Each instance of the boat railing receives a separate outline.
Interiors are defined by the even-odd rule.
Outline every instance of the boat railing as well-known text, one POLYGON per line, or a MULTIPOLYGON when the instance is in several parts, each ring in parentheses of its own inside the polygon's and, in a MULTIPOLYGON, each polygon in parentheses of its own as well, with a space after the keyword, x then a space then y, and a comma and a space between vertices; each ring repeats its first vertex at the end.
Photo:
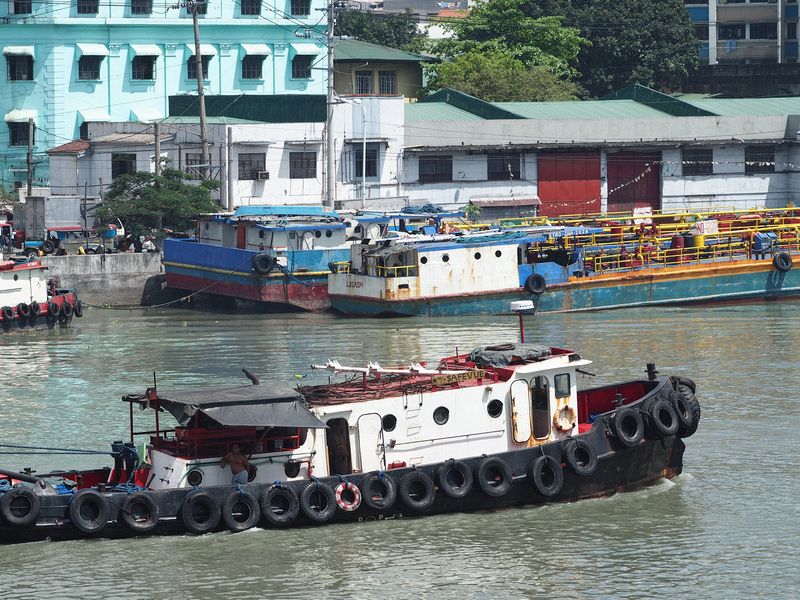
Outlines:
POLYGON ((391 278, 400 277, 413 277, 417 276, 417 265, 401 265, 399 266, 376 266, 376 275, 379 277, 391 278))
POLYGON ((338 273, 350 273, 350 269, 351 265, 350 261, 339 261, 330 263, 331 273, 337 274, 338 273))

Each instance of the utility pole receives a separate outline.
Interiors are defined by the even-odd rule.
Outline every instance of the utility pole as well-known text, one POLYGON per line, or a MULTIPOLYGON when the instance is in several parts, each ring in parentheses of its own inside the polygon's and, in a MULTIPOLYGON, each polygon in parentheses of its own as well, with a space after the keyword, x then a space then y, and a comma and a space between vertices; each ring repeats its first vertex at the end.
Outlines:
POLYGON ((27 152, 26 160, 27 164, 27 192, 26 197, 30 197, 32 194, 33 172, 34 168, 33 163, 33 152, 34 134, 35 128, 33 118, 28 118, 28 129, 27 152))
POLYGON ((329 0, 327 11, 327 77, 328 75, 326 100, 327 108, 326 131, 326 174, 327 178, 326 193, 326 208, 334 210, 336 176, 335 170, 334 139, 332 128, 334 108, 334 78, 335 74, 334 65, 334 55, 333 50, 334 46, 335 6, 336 0, 329 0))
POLYGON ((161 176, 161 169, 160 156, 161 152, 160 133, 160 122, 157 121, 153 123, 155 140, 154 139, 155 159, 155 163, 154 172, 156 177, 161 176))

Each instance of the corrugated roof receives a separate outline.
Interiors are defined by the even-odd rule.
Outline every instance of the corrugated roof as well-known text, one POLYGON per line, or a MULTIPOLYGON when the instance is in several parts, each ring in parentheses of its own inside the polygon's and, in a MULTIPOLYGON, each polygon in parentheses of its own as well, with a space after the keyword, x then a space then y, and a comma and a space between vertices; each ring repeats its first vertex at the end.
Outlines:
POLYGON ((49 154, 57 154, 61 153, 68 154, 76 154, 88 150, 91 145, 89 141, 81 139, 78 139, 50 149, 46 152, 49 154))
POLYGON ((405 105, 405 122, 409 123, 427 121, 453 121, 476 120, 484 120, 479 116, 451 105, 444 102, 419 102, 415 103, 410 103, 405 105))
POLYGON ((342 62, 346 61, 403 62, 433 62, 439 60, 433 57, 407 52, 397 49, 351 39, 335 41, 334 50, 334 60, 342 62))
POLYGON ((515 113, 525 118, 530 119, 558 120, 565 119, 587 119, 618 118, 622 119, 637 118, 669 117, 669 115, 633 100, 594 100, 592 101, 533 102, 503 102, 491 103, 496 106, 515 113))
POLYGON ((781 115, 800 115, 800 97, 749 98, 731 99, 710 98, 706 99, 696 99, 681 97, 680 99, 684 102, 722 116, 758 116, 781 115))

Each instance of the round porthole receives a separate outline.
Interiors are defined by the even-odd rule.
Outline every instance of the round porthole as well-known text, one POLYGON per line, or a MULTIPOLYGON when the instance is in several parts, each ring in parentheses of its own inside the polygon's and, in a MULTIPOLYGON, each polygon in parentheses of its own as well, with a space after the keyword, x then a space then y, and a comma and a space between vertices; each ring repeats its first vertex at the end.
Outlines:
POLYGON ((500 257, 502 256, 502 252, 500 250, 496 250, 498 251, 495 251, 495 256, 499 258, 500 257))
POLYGON ((442 261, 446 263, 449 262, 449 256, 448 254, 444 254, 442 257, 442 261))
POLYGON ((478 260, 481 258, 481 254, 480 252, 476 252, 474 255, 474 257, 477 261, 478 260))
POLYGON ((497 399, 493 399, 488 403, 487 408, 487 412, 490 417, 495 418, 499 417, 502 413, 503 409, 503 403, 497 399))
POLYGON ((397 418, 392 414, 388 414, 383 417, 382 422, 382 426, 384 431, 389 432, 393 431, 396 427, 397 422, 397 418))
POLYGON ((333 234, 331 230, 327 230, 325 234, 327 238, 333 237, 332 236, 333 234))
POLYGON ((265 232, 263 231, 259 231, 258 235, 262 240, 265 236, 265 232))
POLYGON ((19 276, 15 274, 13 277, 14 281, 18 281, 19 277, 19 276))
POLYGON ((294 478, 298 476, 300 471, 300 462, 295 460, 290 460, 285 464, 284 469, 285 475, 289 478, 294 478))
POLYGON ((188 484, 194 487, 201 485, 203 478, 203 471, 199 469, 193 469, 188 472, 186 480, 188 484))
POLYGON ((420 263, 422 264, 426 264, 428 261, 427 257, 421 257, 420 259, 420 263))
POLYGON ((433 419, 435 423, 439 425, 443 425, 447 423, 449 419, 449 410, 445 407, 439 407, 434 410, 433 415, 433 419))
POLYGON ((316 238, 321 238, 322 236, 322 235, 321 231, 315 231, 314 234, 316 238))

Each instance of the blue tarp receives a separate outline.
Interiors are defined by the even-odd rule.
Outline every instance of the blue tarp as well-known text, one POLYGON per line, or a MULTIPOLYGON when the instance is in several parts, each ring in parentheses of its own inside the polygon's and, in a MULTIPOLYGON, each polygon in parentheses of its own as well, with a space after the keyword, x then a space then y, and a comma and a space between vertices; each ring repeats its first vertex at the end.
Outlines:
POLYGON ((324 217, 339 218, 338 214, 332 211, 327 211, 321 206, 239 206, 234 213, 234 218, 248 216, 301 216, 324 217))

